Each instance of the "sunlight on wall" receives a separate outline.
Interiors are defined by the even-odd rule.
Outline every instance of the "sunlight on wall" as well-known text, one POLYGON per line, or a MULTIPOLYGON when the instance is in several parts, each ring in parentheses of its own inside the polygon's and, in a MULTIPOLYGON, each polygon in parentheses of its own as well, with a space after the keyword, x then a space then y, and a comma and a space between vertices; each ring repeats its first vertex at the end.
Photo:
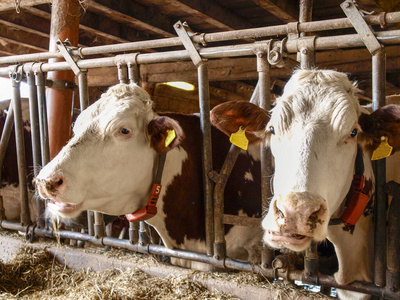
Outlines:
MULTIPOLYGON (((5 78, 0 78, 0 101, 2 100, 11 99, 12 95, 12 89, 10 80, 5 78)), ((23 97, 27 98, 29 95, 29 88, 27 84, 21 81, 20 88, 21 97, 23 97)))

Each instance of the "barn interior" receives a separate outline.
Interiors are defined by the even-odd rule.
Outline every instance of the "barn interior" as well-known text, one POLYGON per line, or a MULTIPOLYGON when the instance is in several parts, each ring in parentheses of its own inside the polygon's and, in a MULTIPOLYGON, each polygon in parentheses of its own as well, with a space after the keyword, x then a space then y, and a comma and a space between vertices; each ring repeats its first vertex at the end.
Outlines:
MULTIPOLYGON (((71 11, 57 13, 67 13, 66 18, 53 12, 69 1, 63 0, 2 0, 0 4, 0 69, 5 70, 33 61, 37 64, 65 60, 61 58, 48 58, 47 54, 61 51, 56 42, 59 37, 55 29, 60 19, 69 19, 76 23, 67 25, 68 36, 61 36, 62 41, 69 50, 78 52, 85 48, 102 49, 112 49, 112 45, 129 45, 135 43, 132 50, 117 47, 117 51, 94 51, 89 55, 73 56, 76 61, 87 59, 113 59, 119 55, 132 54, 161 54, 165 52, 186 51, 188 47, 181 42, 162 45, 162 41, 179 37, 175 27, 178 21, 187 22, 184 26, 190 37, 195 37, 194 47, 199 51, 211 47, 225 47, 230 50, 258 42, 262 43, 273 39, 278 49, 290 40, 290 35, 333 38, 338 41, 343 37, 360 35, 355 26, 325 25, 331 20, 340 20, 339 24, 348 17, 341 6, 342 0, 323 1, 241 0, 203 0, 199 1, 183 0, 122 0, 118 1, 100 0, 79 0, 71 11), (207 40, 209 34, 244 32, 248 29, 277 28, 291 24, 291 29, 278 30, 279 34, 267 35, 254 33, 254 37, 207 40), (299 24, 320 21, 321 30, 314 32, 298 32, 299 24), (139 42, 147 42, 143 47, 139 42)), ((199 105, 199 74, 191 56, 170 61, 160 56, 160 62, 138 63, 138 82, 151 96, 154 101, 156 111, 169 111, 183 113, 198 113, 202 109, 199 105), (176 81, 188 82, 194 86, 193 90, 183 90, 167 84, 176 81)), ((208 65, 210 108, 227 101, 238 100, 249 101, 257 88, 260 74, 256 54, 228 56, 216 59, 209 58, 208 65)), ((385 46, 385 76, 383 84, 387 101, 395 102, 400 93, 400 43, 396 40, 400 35, 397 31, 400 22, 387 17, 389 13, 400 11, 400 0, 356 0, 356 6, 361 15, 370 22, 369 27, 374 34, 385 37, 385 32, 392 31, 397 34, 385 46)), ((371 105, 376 97, 372 88, 376 84, 372 74, 373 62, 370 49, 364 46, 353 45, 349 40, 349 46, 344 42, 338 47, 327 47, 316 51, 312 48, 312 65, 322 69, 331 69, 348 73, 351 80, 357 81, 362 93, 358 96, 362 104, 371 105)), ((122 81, 120 68, 100 65, 87 70, 88 104, 95 102, 109 87, 122 81)), ((301 53, 280 52, 286 63, 271 63, 269 88, 272 106, 274 98, 280 96, 294 69, 299 68, 301 53)), ((72 110, 68 107, 64 114, 77 115, 82 105, 79 78, 71 72, 68 78, 48 77, 45 83, 47 90, 57 89, 59 83, 65 84, 70 92, 66 101, 72 102, 72 110)), ((59 150, 69 137, 71 129, 67 129, 60 141, 50 146, 50 159, 59 150)), ((362 291, 378 294, 383 292, 375 287, 367 287, 362 291)), ((326 280, 327 285, 336 286, 332 281, 326 280)), ((28 78, 24 75, 20 80, 27 82, 28 78)), ((51 96, 47 94, 48 101, 52 101, 51 96)), ((93 238, 91 242, 101 244, 93 238)), ((9 78, 2 72, 1 77, 9 78)), ((234 291, 237 286, 228 290, 234 291)), ((172 272, 168 268, 165 273, 172 272)))

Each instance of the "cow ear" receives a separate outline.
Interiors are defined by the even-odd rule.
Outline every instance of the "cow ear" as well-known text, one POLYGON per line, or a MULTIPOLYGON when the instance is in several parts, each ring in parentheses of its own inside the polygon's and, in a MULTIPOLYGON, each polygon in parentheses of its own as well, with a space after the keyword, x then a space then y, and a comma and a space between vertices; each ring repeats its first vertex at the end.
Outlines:
POLYGON ((159 153, 165 153, 181 144, 185 138, 184 132, 178 122, 171 118, 165 116, 161 116, 151 121, 150 122, 147 127, 147 130, 150 137, 150 145, 159 153))
POLYGON ((358 122, 362 130, 360 136, 360 140, 364 147, 369 151, 373 151, 380 145, 382 137, 388 137, 388 144, 393 147, 393 153, 400 149, 400 105, 391 104, 382 107, 370 114, 361 114, 358 122))
POLYGON ((266 138, 265 128, 270 118, 269 113, 265 110, 252 103, 244 101, 230 101, 218 105, 211 110, 211 122, 221 131, 229 136, 233 133, 237 132, 241 126, 245 126, 246 131, 245 133, 250 145, 260 142, 266 138))

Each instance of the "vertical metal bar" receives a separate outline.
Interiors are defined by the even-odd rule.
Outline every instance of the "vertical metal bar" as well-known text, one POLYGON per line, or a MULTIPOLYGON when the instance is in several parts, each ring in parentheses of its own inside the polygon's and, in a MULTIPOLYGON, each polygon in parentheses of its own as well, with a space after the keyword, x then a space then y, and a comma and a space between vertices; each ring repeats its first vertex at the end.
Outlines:
POLYGON ((400 225, 400 184, 391 180, 389 183, 385 184, 384 188, 385 192, 393 197, 390 206, 388 214, 388 236, 391 238, 388 238, 387 260, 386 281, 386 285, 385 289, 389 290, 391 292, 398 292, 400 289, 400 255, 399 251, 400 247, 400 233, 399 229, 400 225))
MULTIPOLYGON (((33 71, 26 72, 27 81, 29 88, 29 103, 31 134, 32 146, 33 160, 34 176, 36 177, 40 170, 40 166, 42 165, 41 157, 40 142, 40 136, 39 121, 38 108, 37 91, 35 83, 35 79, 33 71)), ((44 228, 45 223, 44 218, 44 202, 36 195, 32 196, 36 198, 37 218, 36 223, 39 228, 44 228)))
MULTIPOLYGON (((257 52, 257 68, 259 79, 257 84, 259 97, 259 101, 258 105, 265 110, 271 110, 270 75, 270 66, 268 61, 266 52, 257 52)), ((272 161, 272 156, 269 146, 268 148, 263 144, 260 145, 261 163, 261 189, 262 211, 265 211, 269 205, 269 200, 272 196, 271 187, 270 185, 273 172, 272 161)), ((275 252, 264 244, 261 257, 263 268, 268 268, 272 266, 273 254, 275 252)))
POLYGON ((127 65, 128 69, 128 75, 129 81, 132 85, 132 83, 139 84, 139 77, 140 79, 139 73, 139 69, 137 64, 134 64, 130 63, 127 65))
POLYGON ((138 232, 139 228, 139 224, 136 222, 129 222, 129 240, 131 244, 135 244, 138 243, 139 239, 139 234, 138 232))
MULTIPOLYGON (((19 184, 21 196, 21 225, 28 225, 30 222, 27 185, 26 170, 25 145, 24 144, 24 132, 22 114, 21 100, 20 95, 20 82, 13 78, 11 80, 13 93, 12 94, 14 106, 14 121, 16 142, 18 169, 19 184)), ((14 77, 16 73, 11 76, 14 77)))
POLYGON ((99 238, 104 237, 105 233, 104 222, 102 213, 98 212, 94 212, 94 233, 96 238, 99 238))
MULTIPOLYGON (((14 102, 12 98, 10 101, 6 119, 1 137, 0 148, 0 181, 1 183, 2 175, 2 169, 4 162, 6 152, 12 132, 12 129, 14 125, 14 108, 13 110, 14 102)), ((2 194, 1 196, 0 194, 0 220, 6 220, 2 194)), ((1 190, 1 186, 0 184, 0 188, 1 190)))
MULTIPOLYGON (((385 278, 386 268, 386 215, 388 204, 387 196, 384 191, 384 186, 386 182, 386 162, 385 158, 374 162, 376 180, 375 181, 376 186, 375 197, 375 208, 374 212, 375 222, 374 253, 375 257, 374 276, 374 283, 378 286, 384 286, 386 282, 385 278)), ((372 93, 373 109, 374 111, 385 105, 385 94, 386 72, 386 53, 384 48, 383 48, 372 56, 372 93)))
POLYGON ((122 83, 128 83, 128 76, 127 69, 126 65, 119 63, 117 63, 118 73, 118 78, 121 84, 122 83))
POLYGON ((94 236, 94 215, 93 211, 87 211, 88 227, 88 233, 90 236, 94 236))
POLYGON ((204 190, 205 200, 205 210, 206 232, 206 244, 207 254, 211 257, 214 253, 213 249, 214 233, 214 227, 213 220, 214 222, 213 209, 213 183, 211 179, 209 179, 208 175, 212 170, 212 147, 211 134, 210 111, 210 97, 209 92, 208 69, 207 62, 204 61, 198 65, 198 79, 199 95, 200 117, 200 122, 202 134, 203 149, 202 149, 204 190))
POLYGON ((39 114, 39 118, 40 140, 41 156, 42 166, 44 166, 50 161, 49 146, 48 128, 47 119, 47 114, 45 94, 45 85, 44 74, 41 72, 35 72, 35 83, 37 87, 37 95, 39 114))
MULTIPOLYGON (((316 276, 318 276, 318 262, 319 260, 317 252, 317 245, 313 242, 306 251, 304 262, 304 276, 305 281, 309 282, 315 280, 316 276)), ((312 68, 315 64, 314 49, 303 47, 300 51, 300 55, 301 61, 300 60, 301 68, 306 69, 312 68)), ((300 22, 308 22, 312 20, 312 10, 313 0, 300 0, 299 19, 300 22)), ((300 36, 306 36, 303 32, 300 36)))
POLYGON ((89 105, 89 93, 88 88, 87 73, 86 69, 85 71, 81 71, 78 76, 79 88, 80 107, 82 111, 88 107, 89 105))
POLYGON ((147 225, 144 221, 140 221, 139 224, 139 244, 142 246, 147 246, 149 243, 149 237, 147 231, 147 225))
POLYGON ((224 207, 224 193, 226 185, 232 170, 241 151, 241 149, 236 146, 232 144, 222 167, 217 180, 214 191, 214 230, 215 234, 214 247, 214 257, 218 260, 224 259, 226 256, 226 246, 224 225, 223 221, 224 207))

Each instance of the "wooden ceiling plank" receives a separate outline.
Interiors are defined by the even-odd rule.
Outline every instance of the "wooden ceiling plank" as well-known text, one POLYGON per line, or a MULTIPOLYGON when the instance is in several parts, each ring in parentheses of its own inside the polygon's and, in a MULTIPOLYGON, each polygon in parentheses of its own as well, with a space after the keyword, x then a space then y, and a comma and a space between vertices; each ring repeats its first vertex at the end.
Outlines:
POLYGON ((104 15, 113 20, 119 23, 145 31, 155 35, 159 35, 165 37, 175 37, 176 35, 173 30, 173 24, 165 17, 158 15, 157 16, 152 12, 150 7, 144 7, 137 3, 130 1, 117 1, 98 0, 89 2, 87 10, 104 15), (170 28, 170 30, 166 30, 163 28, 170 28))
MULTIPOLYGON (((0 3, 0 11, 15 10, 16 10, 16 1, 14 0, 1 0, 0 3)), ((24 0, 19 2, 21 7, 26 7, 41 4, 47 3, 51 3, 53 1, 51 0, 24 0)))
POLYGON ((187 14, 201 18, 203 21, 208 23, 222 30, 227 30, 242 29, 254 27, 251 22, 246 20, 234 13, 224 8, 214 1, 206 0, 167 0, 166 3, 177 8, 178 11, 183 11, 187 14))
POLYGON ((273 0, 252 0, 252 1, 266 10, 278 18, 286 23, 291 22, 297 22, 298 20, 298 14, 299 8, 294 4, 298 1, 273 0))
POLYGON ((16 44, 24 47, 35 51, 40 52, 48 51, 49 50, 41 47, 38 47, 27 43, 0 36, 0 44, 3 41, 7 43, 16 44))

